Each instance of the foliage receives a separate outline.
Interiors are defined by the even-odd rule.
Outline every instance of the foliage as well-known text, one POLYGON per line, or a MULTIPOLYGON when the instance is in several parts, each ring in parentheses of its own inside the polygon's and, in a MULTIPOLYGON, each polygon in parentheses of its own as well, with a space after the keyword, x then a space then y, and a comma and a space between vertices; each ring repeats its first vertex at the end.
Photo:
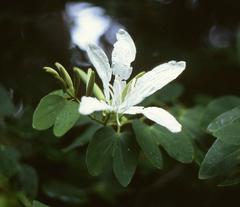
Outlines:
MULTIPOLYGON (((108 196, 103 192, 108 192, 109 184, 113 189, 113 184, 108 183, 104 177, 112 172, 121 185, 125 186, 129 185, 136 171, 137 166, 147 161, 155 168, 164 171, 164 160, 168 160, 166 154, 177 161, 185 164, 193 162, 199 164, 199 179, 209 179, 217 177, 216 181, 221 187, 240 183, 239 155, 240 143, 240 109, 240 98, 233 96, 226 96, 211 100, 207 105, 201 104, 193 108, 187 108, 179 103, 171 108, 183 126, 182 132, 174 134, 163 127, 137 118, 130 121, 126 119, 120 120, 125 124, 120 133, 114 125, 104 125, 103 121, 99 120, 99 113, 92 117, 86 117, 78 114, 78 101, 75 96, 71 96, 64 90, 55 91, 45 96, 40 102, 33 115, 33 127, 40 130, 44 130, 53 126, 53 135, 60 137, 67 133, 70 129, 81 130, 80 134, 61 150, 52 148, 52 144, 59 142, 52 137, 52 141, 43 150, 33 142, 39 142, 43 147, 47 142, 38 138, 42 132, 30 131, 23 133, 22 129, 31 121, 27 117, 32 114, 27 111, 21 115, 23 122, 26 118, 26 124, 19 123, 19 118, 14 116, 16 109, 6 90, 1 86, 3 100, 2 105, 11 105, 7 112, 1 114, 1 127, 2 131, 1 138, 0 155, 1 165, 0 170, 2 182, 1 186, 6 192, 10 190, 13 197, 12 204, 3 204, 7 207, 13 206, 17 203, 27 206, 34 206, 41 207, 46 205, 34 200, 41 190, 47 197, 71 204, 81 204, 88 202, 89 190, 108 200, 108 196), (99 178, 96 184, 92 183, 88 190, 73 183, 70 178, 63 182, 55 178, 39 184, 39 174, 43 173, 35 169, 36 165, 31 166, 23 161, 43 155, 55 165, 66 162, 76 175, 81 177, 76 162, 84 166, 84 145, 88 145, 86 153, 86 165, 90 174, 99 178), (22 147, 30 144, 32 151, 26 153, 25 149, 18 148, 13 145, 15 139, 21 139, 22 147), (213 144, 209 148, 205 140, 212 140, 213 144), (78 154, 78 149, 83 150, 83 155, 78 154), (105 185, 101 182, 105 179, 105 185)), ((177 93, 163 92, 167 95, 161 101, 171 102, 178 98, 177 93)), ((156 93, 149 102, 157 104, 160 93, 156 93)), ((173 90, 174 86, 165 88, 165 90, 173 90)), ((48 137, 51 132, 47 131, 48 137)))

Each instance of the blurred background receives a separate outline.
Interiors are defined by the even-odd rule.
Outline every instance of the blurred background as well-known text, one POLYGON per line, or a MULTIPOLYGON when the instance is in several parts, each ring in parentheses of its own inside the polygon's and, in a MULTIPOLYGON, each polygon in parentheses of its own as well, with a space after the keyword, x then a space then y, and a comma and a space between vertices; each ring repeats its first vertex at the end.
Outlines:
MULTIPOLYGON (((167 164, 166 171, 157 172, 148 166, 142 165, 128 188, 122 188, 114 180, 110 183, 108 174, 100 178, 92 178, 87 172, 84 161, 84 148, 79 148, 66 154, 62 153, 62 149, 66 147, 74 138, 76 132, 70 132, 65 139, 60 140, 53 137, 51 131, 38 133, 31 129, 31 114, 41 97, 53 90, 58 88, 56 81, 42 70, 42 66, 53 66, 54 62, 60 62, 71 72, 73 66, 78 66, 83 69, 87 69, 91 65, 87 58, 85 50, 88 43, 94 43, 100 45, 110 58, 116 31, 120 28, 126 29, 134 39, 137 49, 137 56, 133 65, 135 73, 144 70, 146 71, 161 63, 172 60, 185 60, 188 67, 178 80, 184 87, 184 92, 181 98, 181 102, 189 107, 194 105, 197 98, 203 95, 207 97, 216 97, 226 95, 240 95, 240 0, 132 0, 109 0, 75 1, 56 0, 14 1, 2 1, 0 8, 0 84, 8 93, 15 107, 14 120, 8 119, 11 130, 4 128, 1 133, 1 144, 11 142, 22 154, 21 160, 32 166, 30 175, 25 178, 38 177, 34 182, 38 187, 37 198, 42 201, 54 207, 96 206, 167 206, 232 206, 238 201, 239 187, 221 188, 211 182, 199 181, 197 177, 197 167, 193 165, 184 166, 175 163, 167 164)), ((0 206, 5 207, 1 200, 14 200, 11 190, 4 183, 0 185, 2 192, 0 199, 0 206)))

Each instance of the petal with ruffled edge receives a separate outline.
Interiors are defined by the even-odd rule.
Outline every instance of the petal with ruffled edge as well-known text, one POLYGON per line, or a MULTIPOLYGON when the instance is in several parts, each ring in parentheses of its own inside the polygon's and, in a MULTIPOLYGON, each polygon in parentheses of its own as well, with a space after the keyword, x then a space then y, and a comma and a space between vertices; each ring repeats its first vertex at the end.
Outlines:
POLYGON ((178 77, 184 70, 187 64, 183 61, 178 62, 174 61, 170 61, 170 62, 162 64, 156 67, 150 71, 146 73, 141 77, 137 79, 135 86, 128 93, 126 96, 125 100, 122 104, 121 108, 129 108, 141 102, 147 97, 151 95, 166 85, 170 82, 178 77))
POLYGON ((81 99, 79 110, 79 114, 80 113, 84 115, 88 115, 91 114, 96 111, 100 111, 111 110, 112 108, 111 106, 107 104, 103 101, 100 101, 97 99, 96 98, 83 96, 81 99))
POLYGON ((114 43, 114 48, 112 54, 112 62, 113 74, 118 76, 123 80, 127 80, 130 76, 132 72, 132 67, 129 65, 135 60, 136 52, 136 48, 134 42, 131 37, 125 30, 121 29, 117 32, 116 36, 117 40, 115 44, 114 43))
POLYGON ((137 114, 142 114, 148 118, 149 119, 160 125, 165 127, 169 130, 174 133, 177 133, 181 131, 182 127, 181 125, 170 113, 163 109, 158 107, 149 107, 145 108, 140 106, 135 106, 128 109, 128 110, 123 113, 126 114, 132 114, 130 115, 137 114))
POLYGON ((87 53, 90 60, 94 66, 98 74, 102 81, 104 89, 104 94, 106 98, 106 100, 109 100, 109 89, 108 85, 111 79, 112 74, 112 70, 110 66, 109 61, 106 55, 102 49, 96 45, 90 44, 87 48, 87 53))

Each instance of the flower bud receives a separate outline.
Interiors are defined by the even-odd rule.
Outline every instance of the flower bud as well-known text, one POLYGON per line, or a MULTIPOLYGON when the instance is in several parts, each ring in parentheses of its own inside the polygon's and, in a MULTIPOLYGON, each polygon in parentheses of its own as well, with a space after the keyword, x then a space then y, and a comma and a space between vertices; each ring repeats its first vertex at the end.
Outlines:
MULTIPOLYGON (((94 83, 93 90, 93 94, 100 100, 105 100, 105 97, 102 91, 96 83, 94 83)), ((87 84, 87 77, 88 75, 82 70, 80 68, 74 67, 73 69, 76 74, 77 75, 78 75, 81 80, 86 84, 87 84)))
POLYGON ((74 89, 73 83, 71 78, 66 69, 59 63, 55 63, 55 64, 58 69, 60 74, 64 81, 65 81, 70 93, 71 93, 73 96, 75 92, 74 89))
POLYGON ((86 96, 90 96, 92 95, 95 82, 95 75, 94 71, 90 68, 89 67, 87 75, 86 88, 86 96))

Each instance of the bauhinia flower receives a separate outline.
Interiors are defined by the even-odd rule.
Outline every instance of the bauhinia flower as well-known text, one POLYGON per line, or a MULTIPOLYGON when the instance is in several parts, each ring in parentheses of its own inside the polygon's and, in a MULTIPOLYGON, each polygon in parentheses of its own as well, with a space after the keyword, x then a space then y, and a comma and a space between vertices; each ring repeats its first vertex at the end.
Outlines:
POLYGON ((181 125, 170 113, 163 109, 158 107, 145 107, 137 105, 147 97, 151 95, 179 76, 183 71, 186 65, 184 61, 177 62, 175 61, 171 61, 157 66, 150 71, 143 74, 138 75, 129 82, 125 83, 129 78, 132 72, 131 64, 134 60, 136 55, 136 48, 132 39, 128 33, 121 28, 116 35, 117 40, 113 47, 111 65, 106 55, 102 49, 95 45, 89 45, 87 49, 87 53, 90 60, 94 66, 99 76, 102 80, 105 100, 98 100, 97 98, 84 96, 81 99, 81 103, 79 108, 79 112, 85 115, 89 115, 97 111, 104 111, 114 113, 116 112, 117 122, 120 126, 118 115, 128 114, 132 115, 137 114, 142 114, 149 119, 156 123, 165 127, 172 132, 176 133, 181 131, 181 125), (110 83, 114 76, 113 84, 110 83))

